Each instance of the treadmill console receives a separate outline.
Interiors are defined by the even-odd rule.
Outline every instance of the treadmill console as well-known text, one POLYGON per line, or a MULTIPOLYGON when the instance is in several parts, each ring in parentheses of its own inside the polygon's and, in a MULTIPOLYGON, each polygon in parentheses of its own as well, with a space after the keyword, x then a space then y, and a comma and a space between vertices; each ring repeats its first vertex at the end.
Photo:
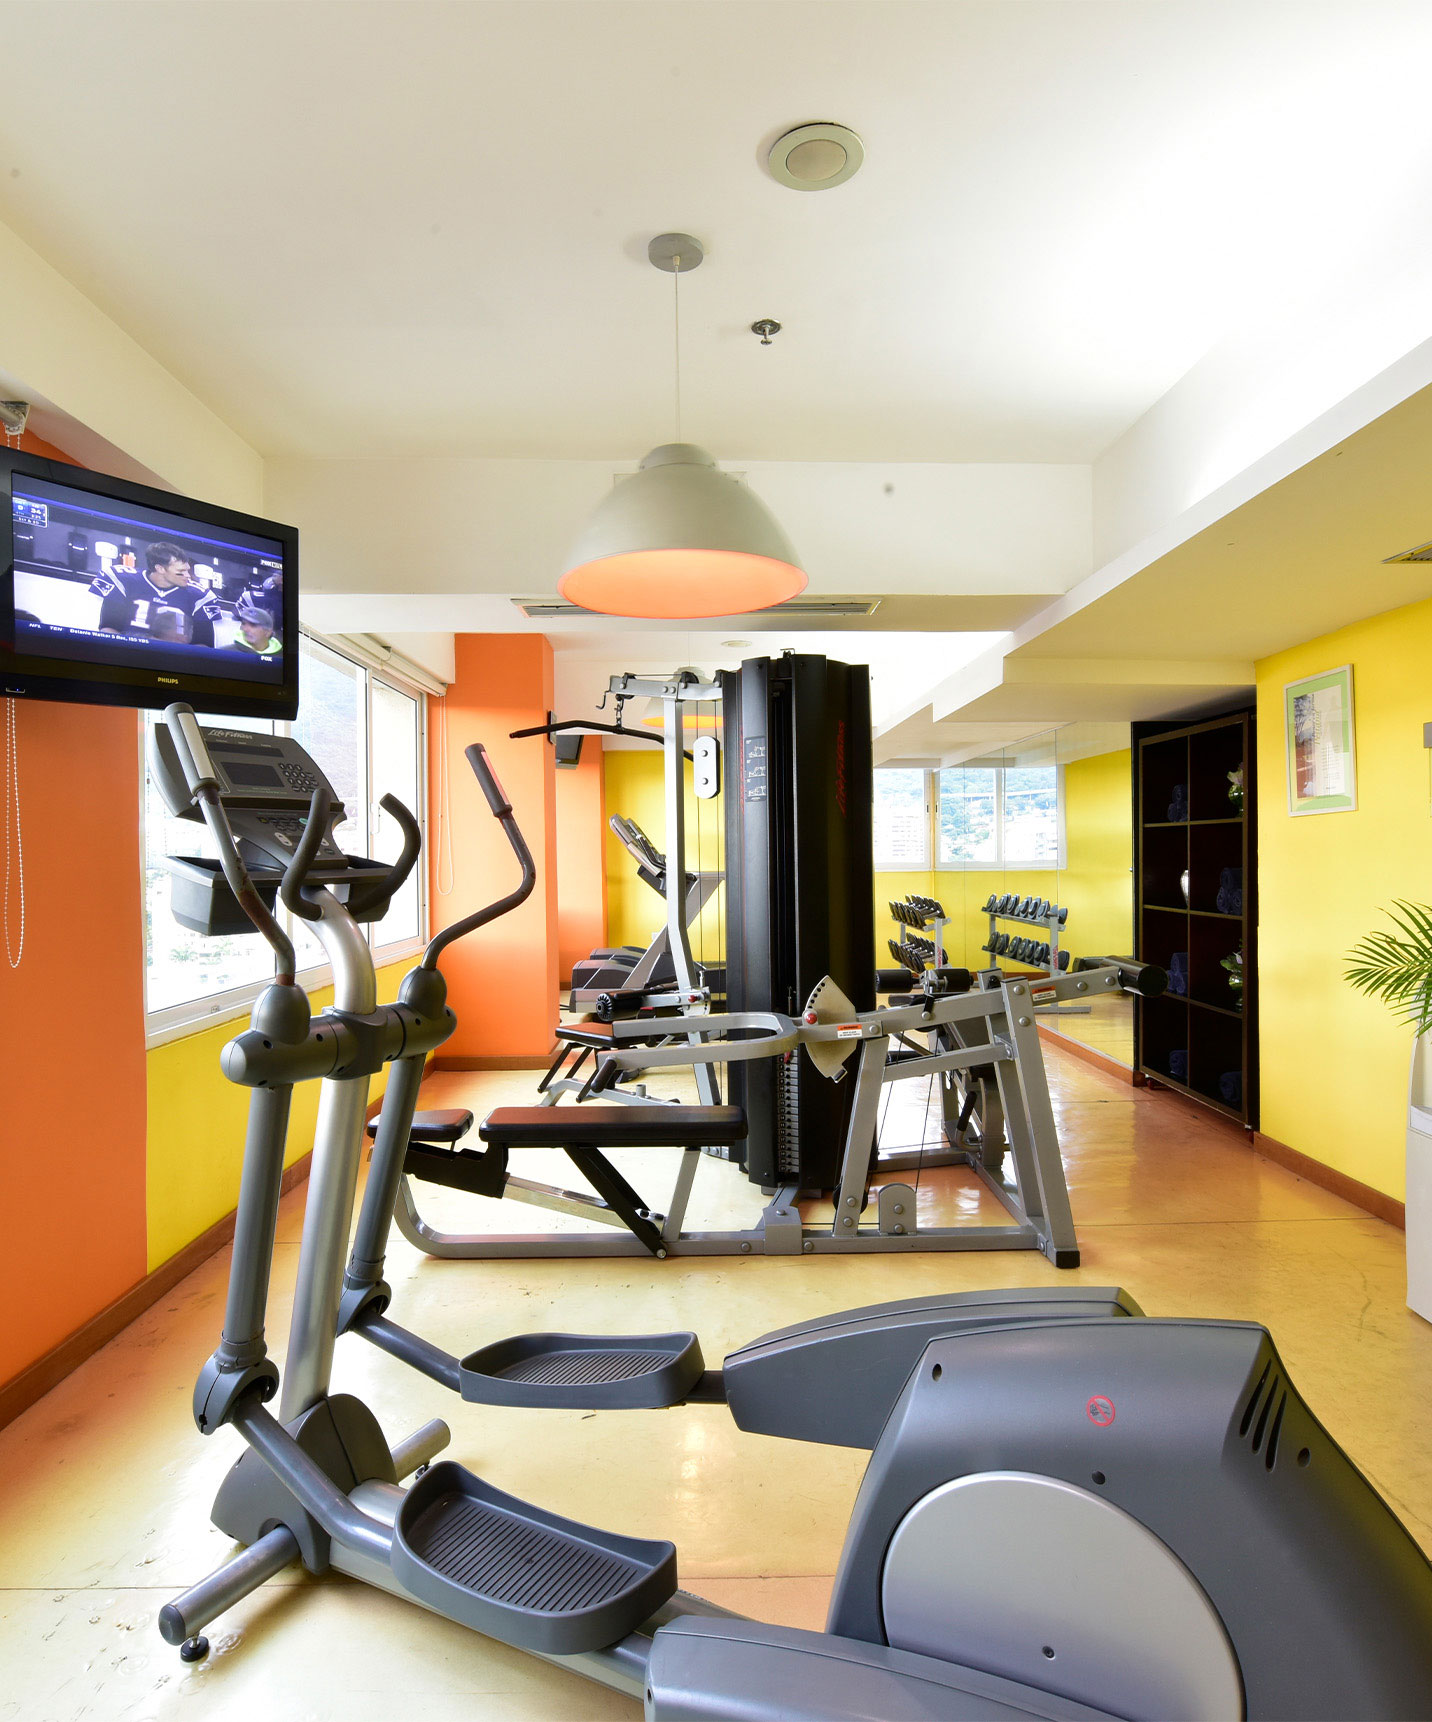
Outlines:
MULTIPOLYGON (((386 864, 345 854, 333 840, 333 828, 344 820, 346 810, 316 762, 294 738, 225 728, 200 726, 219 782, 220 798, 252 880, 270 906, 283 873, 302 837, 314 791, 323 788, 328 796, 327 828, 305 883, 332 887, 341 900, 349 896, 346 888, 386 871, 386 864)), ((217 862, 198 856, 167 856, 173 881, 172 910, 181 924, 205 935, 244 933, 254 930, 230 892, 217 862)), ((158 722, 150 730, 148 764, 154 783, 171 815, 203 824, 203 815, 192 799, 169 731, 158 722)))

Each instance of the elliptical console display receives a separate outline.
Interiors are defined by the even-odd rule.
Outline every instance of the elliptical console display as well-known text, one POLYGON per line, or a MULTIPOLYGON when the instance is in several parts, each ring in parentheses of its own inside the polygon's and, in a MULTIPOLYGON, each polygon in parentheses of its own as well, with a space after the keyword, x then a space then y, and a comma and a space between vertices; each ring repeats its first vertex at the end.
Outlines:
MULTIPOLYGON (((381 919, 400 880, 389 885, 390 864, 345 854, 331 836, 345 817, 345 807, 312 756, 292 737, 199 726, 208 753, 218 794, 242 859, 263 902, 271 910, 300 849, 311 815, 318 810, 322 832, 301 874, 304 884, 329 886, 358 921, 381 919)), ((200 856, 167 856, 172 879, 172 912, 181 925, 204 936, 255 933, 255 926, 238 901, 219 861, 200 856)), ((150 730, 148 770, 170 814, 203 824, 204 816, 191 794, 173 738, 162 723, 150 730)), ((409 814, 412 856, 417 856, 418 829, 409 814)))

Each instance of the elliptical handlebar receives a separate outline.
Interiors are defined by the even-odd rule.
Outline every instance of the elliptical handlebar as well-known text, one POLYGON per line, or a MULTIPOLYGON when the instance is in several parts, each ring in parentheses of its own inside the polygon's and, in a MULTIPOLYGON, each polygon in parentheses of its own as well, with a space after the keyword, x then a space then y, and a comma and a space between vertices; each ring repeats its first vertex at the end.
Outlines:
POLYGON ((428 970, 435 969, 442 954, 450 944, 513 910, 526 900, 535 886, 536 872, 532 856, 483 745, 475 742, 465 749, 465 755, 483 791, 493 816, 498 820, 522 869, 522 877, 516 889, 501 899, 478 910, 441 931, 429 942, 419 967, 428 970))
POLYGON ((369 883, 361 883, 352 890, 347 905, 350 913, 360 917, 374 904, 391 899, 406 882, 421 852, 422 830, 416 818, 398 797, 386 792, 380 799, 380 807, 396 820, 403 834, 403 844, 397 859, 383 875, 369 883))
POLYGON ((499 781, 483 743, 476 742, 469 745, 464 751, 470 766, 477 778, 494 816, 500 819, 512 812, 512 808, 499 781))
POLYGON ((308 921, 317 921, 320 917, 320 908, 302 897, 301 888, 327 831, 329 800, 325 788, 321 787, 313 791, 303 833, 298 845, 283 874, 279 894, 286 907, 293 913, 308 921))
POLYGON ((275 953, 275 983, 285 986, 295 985, 296 959, 293 944, 262 900, 243 861, 219 792, 218 780, 192 706, 175 701, 162 714, 187 783, 215 839, 220 865, 238 904, 275 953))

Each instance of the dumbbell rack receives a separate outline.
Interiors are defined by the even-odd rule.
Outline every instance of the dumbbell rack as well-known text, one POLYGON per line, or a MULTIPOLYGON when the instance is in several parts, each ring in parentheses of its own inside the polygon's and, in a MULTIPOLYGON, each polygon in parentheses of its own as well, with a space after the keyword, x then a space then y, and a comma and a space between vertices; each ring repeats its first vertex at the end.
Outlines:
MULTIPOLYGON (((1052 977, 1068 969, 1071 959, 1069 951, 1060 949, 1060 934, 1067 921, 1068 909, 1043 899, 992 894, 983 908, 989 923, 988 939, 982 949, 991 956, 991 968, 998 972, 998 956, 1007 954, 1033 968, 1046 968, 1052 977), (1000 921, 1010 921, 1044 929, 1048 936, 1041 946, 1026 954, 996 950, 1000 921)), ((1083 1005, 1062 1005, 1035 1006, 1039 1015, 1089 1014, 1090 1007, 1083 1005)))
POLYGON ((946 960, 944 930, 950 919, 939 901, 911 893, 903 902, 889 901, 890 914, 897 924, 921 935, 917 937, 907 933, 902 939, 887 941, 887 946, 896 962, 916 974, 920 974, 928 964, 938 969, 944 967, 946 960))

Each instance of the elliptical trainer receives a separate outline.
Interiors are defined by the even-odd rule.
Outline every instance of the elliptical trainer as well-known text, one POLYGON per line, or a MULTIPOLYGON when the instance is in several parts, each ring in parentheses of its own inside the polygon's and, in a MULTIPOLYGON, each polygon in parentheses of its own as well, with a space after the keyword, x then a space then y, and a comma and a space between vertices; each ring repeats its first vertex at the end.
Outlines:
MULTIPOLYGON (((406 842, 394 867, 340 855, 329 834, 341 808, 318 767, 292 739, 201 729, 188 707, 171 707, 153 745, 152 768, 172 811, 208 821, 220 859, 183 877, 186 923, 232 931, 242 913, 275 950, 276 977, 222 1057, 225 1077, 252 1093, 223 1337, 196 1385, 193 1414, 202 1433, 233 1426, 248 1446, 219 1490, 213 1520, 246 1548, 161 1611, 161 1633, 196 1659, 202 1626, 297 1558, 313 1573, 334 1568, 631 1695, 651 1722, 966 1722, 1044 1718, 1051 1722, 1411 1719, 1423 1715, 1432 1680, 1432 1569, 1395 1517, 1303 1404, 1264 1329, 1248 1323, 1148 1320, 1121 1294, 1076 1288, 909 1301, 820 1319, 757 1340, 708 1372, 694 1335, 528 1335, 492 1344, 459 1363, 407 1334, 415 1363, 471 1399, 525 1405, 648 1406, 723 1400, 743 1429, 872 1448, 822 1634, 752 1623, 677 1590, 674 1546, 596 1529, 512 1496, 451 1461, 432 1466, 406 1491, 398 1479, 433 1458, 449 1437, 439 1422, 392 1446, 363 1402, 329 1387, 369 1078, 394 1060, 382 1125, 407 1136, 424 1055, 453 1031, 437 961, 446 946, 520 902, 531 882, 437 935, 391 1005, 377 1006, 372 958, 356 917, 378 913, 416 860, 416 824, 393 802, 406 842), (281 1385, 263 1333, 292 1087, 324 1080, 278 1417, 266 1409, 281 1385), (334 963, 337 1003, 314 1017, 295 980, 293 947, 271 913, 276 897, 313 925, 334 963)), ((513 814, 479 745, 466 751, 494 815, 515 838, 513 814)), ((377 1339, 385 1298, 366 1294, 345 1312, 353 1328, 377 1339)))

